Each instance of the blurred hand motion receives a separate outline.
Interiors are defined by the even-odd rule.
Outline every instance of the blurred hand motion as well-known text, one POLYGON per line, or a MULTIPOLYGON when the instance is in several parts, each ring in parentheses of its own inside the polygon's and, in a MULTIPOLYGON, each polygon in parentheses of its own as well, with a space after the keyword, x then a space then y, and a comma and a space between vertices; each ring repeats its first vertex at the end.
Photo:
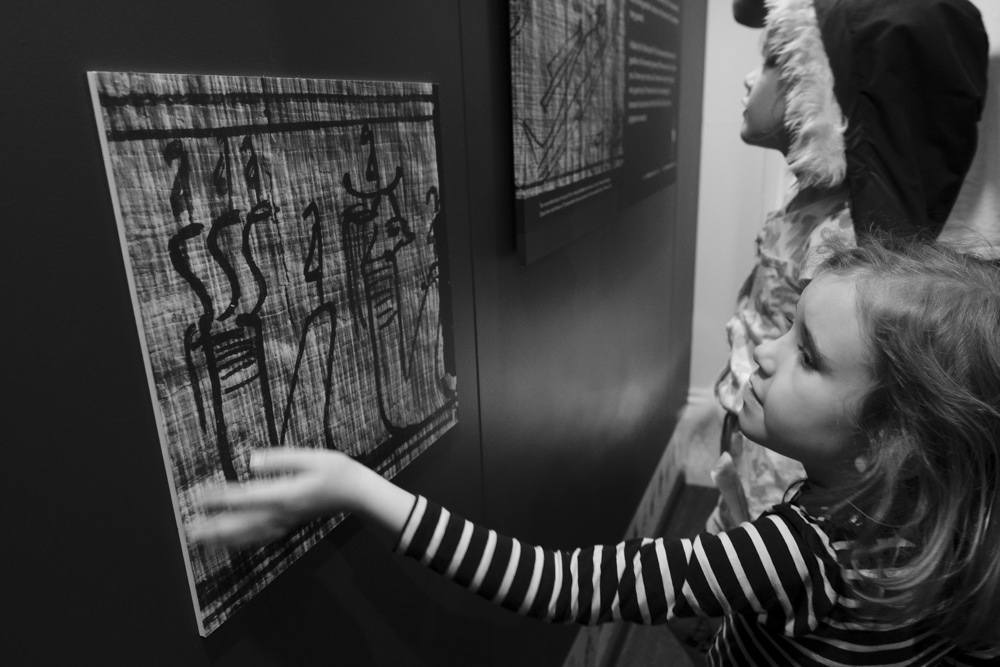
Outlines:
POLYGON ((192 541, 206 546, 237 547, 260 544, 280 538, 309 520, 347 510, 346 496, 339 492, 339 481, 345 467, 352 459, 332 450, 276 448, 253 452, 250 463, 251 473, 263 478, 245 483, 227 483, 209 491, 198 500, 197 505, 204 515, 190 529, 189 536, 192 541))

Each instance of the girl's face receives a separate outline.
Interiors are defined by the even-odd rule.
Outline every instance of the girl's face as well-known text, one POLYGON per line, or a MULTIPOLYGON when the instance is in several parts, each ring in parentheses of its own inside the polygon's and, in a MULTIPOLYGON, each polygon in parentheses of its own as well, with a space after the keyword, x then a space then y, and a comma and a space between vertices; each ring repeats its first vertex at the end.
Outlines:
POLYGON ((784 123, 785 107, 783 85, 779 77, 779 69, 774 58, 768 58, 760 67, 748 74, 744 81, 747 93, 743 100, 744 110, 741 137, 744 142, 750 145, 778 150, 787 155, 790 142, 784 123))
POLYGON ((752 440, 802 463, 810 479, 822 484, 834 483, 844 472, 853 469, 854 454, 851 445, 859 404, 874 383, 867 360, 868 344, 863 336, 858 315, 854 282, 849 277, 821 276, 806 287, 798 303, 795 321, 789 331, 780 338, 760 344, 753 354, 758 366, 745 390, 739 420, 743 433, 752 440))

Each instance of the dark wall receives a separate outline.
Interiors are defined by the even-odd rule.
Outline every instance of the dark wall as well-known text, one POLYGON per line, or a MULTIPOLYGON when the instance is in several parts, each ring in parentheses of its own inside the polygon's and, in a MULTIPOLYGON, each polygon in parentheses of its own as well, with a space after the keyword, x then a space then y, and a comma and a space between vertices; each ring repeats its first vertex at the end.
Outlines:
POLYGON ((460 423, 397 478, 402 485, 496 528, 553 547, 619 539, 666 443, 687 390, 705 9, 702 2, 685 1, 679 184, 638 203, 588 236, 525 268, 515 257, 505 1, 496 0, 369 0, 358 2, 183 0, 167 3, 7 0, 0 9, 1 122, 4 150, 2 263, 4 294, 3 502, 6 623, 2 651, 5 664, 303 665, 325 662, 347 665, 559 665, 576 631, 525 620, 500 611, 394 556, 350 519, 207 640, 197 634, 85 73, 89 69, 431 81, 440 83, 443 169, 455 304, 460 423))

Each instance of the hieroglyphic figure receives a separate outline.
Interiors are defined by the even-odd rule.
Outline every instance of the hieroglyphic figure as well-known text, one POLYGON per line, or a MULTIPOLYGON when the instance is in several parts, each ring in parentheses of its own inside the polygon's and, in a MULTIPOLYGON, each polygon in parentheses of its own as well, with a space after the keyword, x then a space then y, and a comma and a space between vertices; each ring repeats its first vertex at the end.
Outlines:
POLYGON ((301 215, 304 221, 312 218, 307 256, 302 270, 305 282, 315 284, 319 304, 306 318, 303 324, 294 369, 287 396, 279 440, 282 445, 286 444, 286 438, 296 401, 315 400, 317 396, 323 396, 323 443, 327 448, 336 449, 332 426, 334 407, 332 400, 334 376, 333 368, 336 352, 337 309, 335 302, 327 301, 323 283, 324 277, 324 245, 321 216, 315 201, 311 201, 301 215), (321 373, 310 372, 311 383, 302 378, 309 366, 303 364, 303 357, 311 344, 321 346, 325 353, 321 366, 321 373))
POLYGON ((407 367, 409 373, 412 373, 416 347, 415 340, 428 317, 428 312, 435 310, 432 304, 433 299, 439 300, 437 306, 438 320, 432 324, 434 328, 435 348, 440 349, 440 354, 435 357, 436 375, 442 379, 442 390, 447 394, 451 394, 455 391, 449 380, 455 376, 453 343, 452 339, 443 335, 452 314, 451 292, 447 289, 443 290, 437 289, 441 284, 450 285, 450 268, 444 215, 436 186, 427 191, 426 202, 433 208, 434 214, 426 235, 426 243, 434 250, 434 260, 430 263, 425 279, 420 283, 421 297, 416 322, 413 328, 413 341, 410 346, 411 354, 407 367))
MULTIPOLYGON (((202 307, 197 322, 189 324, 184 333, 185 363, 189 373, 202 431, 209 433, 202 388, 203 379, 207 379, 220 466, 226 478, 233 481, 247 478, 247 456, 252 448, 277 445, 277 440, 259 313, 267 294, 267 286, 253 256, 250 240, 253 225, 271 220, 270 207, 262 207, 258 189, 258 202, 245 220, 233 205, 230 157, 227 140, 220 138, 222 153, 215 174, 215 190, 228 198, 228 208, 213 220, 205 242, 210 255, 227 278, 230 293, 227 305, 218 313, 205 282, 197 277, 192 266, 190 246, 205 228, 199 223, 188 223, 169 240, 170 260, 178 274, 187 281, 202 307), (235 245, 256 282, 256 297, 247 310, 237 313, 243 292, 231 251, 235 245), (235 434, 230 419, 234 414, 251 416, 242 420, 235 434), (222 239, 236 236, 236 244, 222 239)), ((181 167, 171 192, 171 202, 190 200, 186 153, 180 141, 174 139, 163 151, 169 162, 177 154, 181 167)))
POLYGON ((416 238, 407 220, 400 212, 396 191, 403 177, 403 168, 397 165, 391 182, 382 187, 374 132, 369 124, 361 127, 360 144, 368 147, 365 179, 370 189, 364 190, 355 188, 348 172, 344 175, 343 184, 346 191, 361 202, 349 205, 343 212, 343 247, 348 263, 348 287, 351 310, 355 323, 367 327, 374 368, 380 415, 389 433, 398 433, 408 426, 405 415, 408 410, 407 358, 399 271, 398 254, 416 238))

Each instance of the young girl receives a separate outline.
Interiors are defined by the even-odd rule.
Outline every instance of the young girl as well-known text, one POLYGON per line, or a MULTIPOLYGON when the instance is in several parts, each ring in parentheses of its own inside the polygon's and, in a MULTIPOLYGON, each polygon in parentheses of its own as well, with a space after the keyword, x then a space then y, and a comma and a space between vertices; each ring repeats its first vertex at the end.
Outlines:
POLYGON ((349 509, 391 537, 398 551, 512 611, 549 620, 589 624, 620 620, 654 623, 692 614, 725 617, 708 657, 712 665, 886 665, 995 664, 1000 655, 1000 353, 1000 267, 932 245, 892 250, 870 245, 834 253, 804 290, 788 333, 755 349, 756 362, 739 415, 740 427, 752 439, 802 462, 809 477, 790 498, 752 521, 717 535, 705 533, 692 540, 641 539, 563 552, 531 546, 470 524, 424 498, 414 496, 343 455, 327 450, 266 450, 255 453, 254 471, 286 476, 226 488, 203 502, 210 512, 193 536, 205 544, 238 545, 276 538, 318 516, 349 509))
POLYGON ((716 513, 711 523, 725 529, 754 516, 779 501, 790 484, 804 475, 801 464, 757 445, 741 433, 737 422, 751 373, 755 346, 783 335, 800 293, 822 259, 822 244, 834 239, 847 246, 870 234, 935 238, 946 220, 975 153, 977 124, 985 101, 988 43, 979 12, 968 0, 733 0, 734 15, 742 24, 765 26, 764 65, 748 76, 742 137, 744 143, 782 151, 798 183, 786 207, 769 215, 757 239, 755 266, 738 294, 736 312, 727 325, 731 353, 715 392, 726 413, 722 447, 732 455, 749 507, 748 517, 716 513))

